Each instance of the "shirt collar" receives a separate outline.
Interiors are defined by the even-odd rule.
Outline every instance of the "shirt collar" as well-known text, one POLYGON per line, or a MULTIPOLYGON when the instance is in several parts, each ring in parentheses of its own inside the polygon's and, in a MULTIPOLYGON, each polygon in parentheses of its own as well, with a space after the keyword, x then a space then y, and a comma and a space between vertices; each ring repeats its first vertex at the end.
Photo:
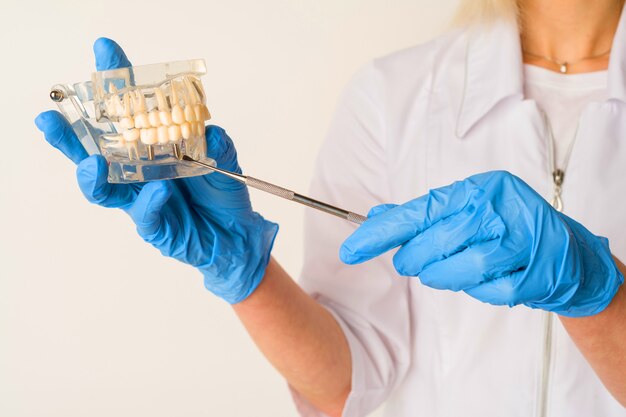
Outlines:
MULTIPOLYGON (((467 31, 468 38, 465 62, 465 80, 457 118, 456 135, 463 138, 470 129, 501 101, 508 98, 523 98, 524 90, 523 63, 518 26, 512 21, 499 21, 488 27, 476 27, 467 31)), ((608 72, 608 98, 626 102, 626 13, 622 13, 613 43, 608 72)))

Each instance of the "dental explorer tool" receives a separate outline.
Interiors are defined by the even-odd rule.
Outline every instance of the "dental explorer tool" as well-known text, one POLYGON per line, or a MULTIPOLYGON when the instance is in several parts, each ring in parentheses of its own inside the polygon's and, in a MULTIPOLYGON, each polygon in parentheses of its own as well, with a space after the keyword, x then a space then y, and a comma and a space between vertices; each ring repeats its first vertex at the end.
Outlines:
POLYGON ((355 223, 360 224, 367 220, 367 217, 351 212, 305 196, 253 177, 235 173, 230 171, 224 170, 196 160, 187 155, 183 155, 182 159, 186 161, 191 162, 209 169, 213 171, 245 184, 250 187, 258 189, 269 193, 304 205, 336 216, 355 223))

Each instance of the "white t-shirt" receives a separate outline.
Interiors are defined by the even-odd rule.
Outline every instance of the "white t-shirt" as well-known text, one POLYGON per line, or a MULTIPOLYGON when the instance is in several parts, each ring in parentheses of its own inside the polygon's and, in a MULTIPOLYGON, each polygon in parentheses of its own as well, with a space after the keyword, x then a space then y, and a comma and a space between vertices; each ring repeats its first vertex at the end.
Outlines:
POLYGON ((552 127, 555 141, 556 166, 562 169, 569 145, 577 134, 578 126, 581 115, 586 105, 592 102, 601 102, 607 99, 607 85, 608 71, 601 71, 588 73, 568 75, 555 72, 534 65, 524 65, 524 90, 525 98, 533 100, 537 103, 538 107, 547 114, 549 123, 552 127))

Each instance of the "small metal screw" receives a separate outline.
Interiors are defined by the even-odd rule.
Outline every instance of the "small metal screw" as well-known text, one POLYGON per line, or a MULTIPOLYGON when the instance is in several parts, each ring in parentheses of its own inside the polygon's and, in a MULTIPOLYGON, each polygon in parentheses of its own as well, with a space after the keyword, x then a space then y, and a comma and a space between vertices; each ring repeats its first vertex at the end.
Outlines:
POLYGON ((60 102, 65 99, 65 97, 64 93, 60 90, 55 89, 50 92, 50 97, 52 101, 56 102, 60 102))

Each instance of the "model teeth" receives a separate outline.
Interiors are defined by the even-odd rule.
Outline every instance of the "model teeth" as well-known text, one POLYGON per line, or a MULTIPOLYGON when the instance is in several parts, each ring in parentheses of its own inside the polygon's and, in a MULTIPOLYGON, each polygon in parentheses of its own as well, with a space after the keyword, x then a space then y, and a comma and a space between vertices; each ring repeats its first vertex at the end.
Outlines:
POLYGON ((204 129, 205 127, 203 122, 197 122, 192 125, 193 126, 195 126, 195 130, 194 135, 197 136, 204 136, 204 129))
POLYGON ((196 120, 196 114, 192 105, 186 105, 184 111, 185 120, 189 122, 195 122, 196 120))
POLYGON ((170 126, 173 122, 172 117, 169 111, 160 111, 159 113, 159 117, 160 121, 163 126, 170 126))
POLYGON ((150 122, 147 114, 143 112, 135 115, 135 127, 142 129, 149 128, 150 126, 150 122))
POLYGON ((132 128, 126 130, 122 132, 122 137, 125 142, 129 160, 139 159, 138 140, 140 136, 140 130, 132 128))
POLYGON ((182 108, 178 105, 175 105, 172 110, 172 119, 173 123, 180 125, 182 125, 185 121, 184 112, 182 108))
POLYGON ((191 124, 188 122, 184 122, 181 126, 181 131, 183 139, 189 139, 192 135, 191 124))
POLYGON ((162 144, 167 144, 169 141, 168 127, 166 126, 161 126, 157 128, 157 140, 159 144, 164 145, 162 144))
POLYGON ((139 159, 138 142, 146 146, 148 159, 152 160, 155 155, 154 145, 173 145, 173 155, 178 159, 182 158, 181 141, 194 140, 198 137, 204 136, 204 122, 212 118, 208 109, 203 103, 204 92, 191 77, 184 76, 159 87, 155 87, 151 92, 149 88, 144 90, 146 95, 140 90, 127 91, 121 94, 113 83, 109 84, 109 94, 104 101, 103 109, 110 120, 119 122, 121 134, 109 139, 116 143, 111 146, 120 147, 126 146, 129 159, 139 159))
POLYGON ((176 142, 181 140, 182 139, 182 135, 181 128, 179 125, 172 125, 168 127, 168 132, 169 140, 172 142, 176 142))
POLYGON ((165 95, 161 89, 156 87, 155 92, 155 96, 157 100, 157 106, 159 111, 163 111, 168 109, 167 99, 166 99, 165 95))
POLYGON ((161 124, 158 111, 157 110, 153 110, 148 113, 148 117, 149 123, 152 127, 159 127, 161 124))
POLYGON ((184 113, 182 108, 179 104, 178 105, 179 101, 176 83, 172 82, 171 87, 171 93, 172 101, 174 104, 172 107, 172 119, 174 124, 181 125, 184 123, 184 113))
POLYGON ((133 105, 135 113, 144 113, 147 111, 147 107, 145 99, 145 97, 141 91, 139 90, 135 90, 134 92, 135 94, 134 105, 133 105))
POLYGON ((125 140, 129 142, 136 141, 140 138, 140 130, 138 129, 128 129, 123 132, 122 135, 125 140))
POLYGON ((140 134, 140 138, 142 143, 146 145, 153 145, 157 143, 157 129, 155 128, 148 128, 144 129, 141 129, 140 134))
POLYGON ((120 126, 124 129, 131 129, 135 127, 135 123, 133 118, 131 117, 125 117, 120 120, 120 126))

